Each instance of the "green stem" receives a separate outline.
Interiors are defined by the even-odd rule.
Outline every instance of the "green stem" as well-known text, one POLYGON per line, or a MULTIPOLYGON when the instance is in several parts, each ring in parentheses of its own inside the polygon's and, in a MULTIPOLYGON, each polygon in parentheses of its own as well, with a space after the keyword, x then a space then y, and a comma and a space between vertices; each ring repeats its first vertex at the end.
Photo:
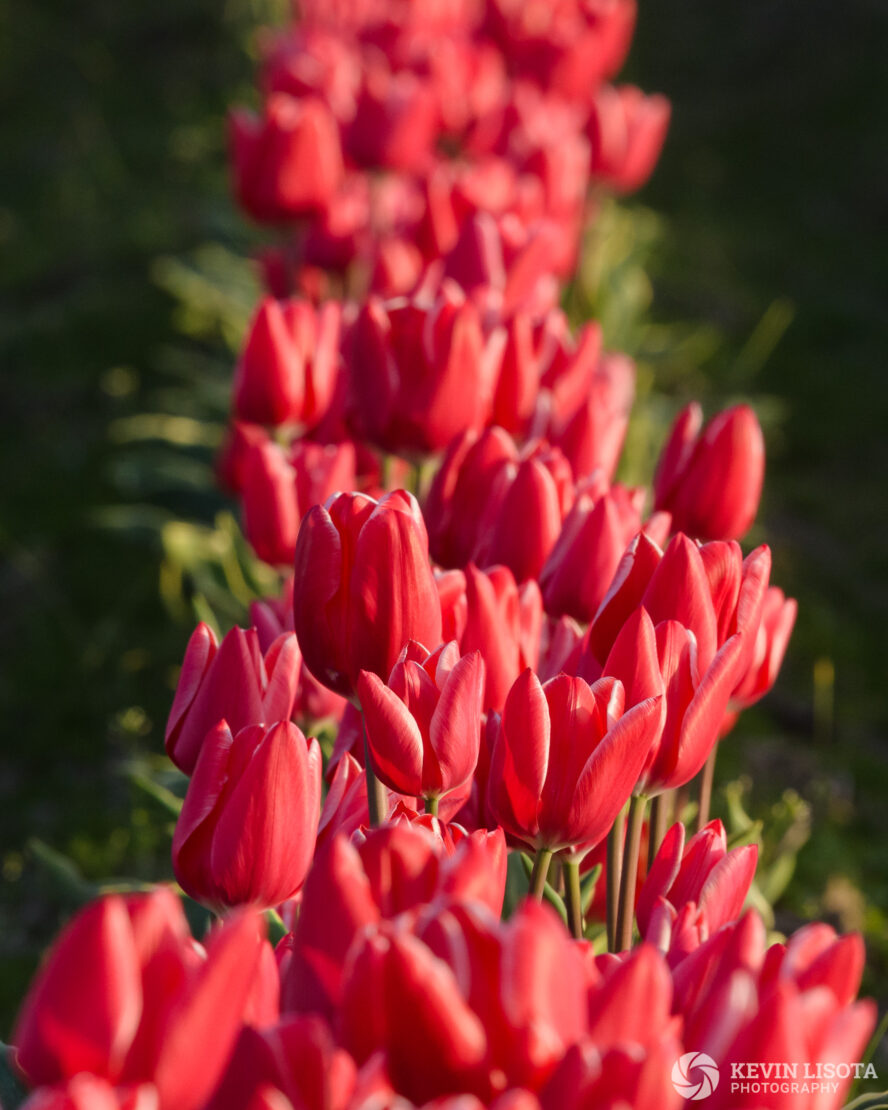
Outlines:
POLYGON ((608 952, 616 952, 616 932, 623 853, 623 843, 625 824, 625 810, 621 810, 614 823, 607 840, 606 889, 606 913, 608 952))
POLYGON ((530 882, 530 895, 537 901, 541 903, 550 862, 552 857, 552 850, 545 848, 541 848, 537 850, 530 882))
POLYGON ((664 793, 656 796, 652 799, 649 826, 648 867, 650 869, 665 834, 668 824, 670 795, 664 793))
POLYGON ((633 795, 630 801, 628 817, 628 823, 621 878, 619 905, 616 930, 616 947, 618 951, 626 950, 631 946, 634 911, 634 904, 639 852, 647 799, 644 795, 633 795))
POLYGON ((583 919, 580 878, 580 864, 578 860, 573 860, 565 857, 562 861, 565 881, 565 899, 568 917, 568 922, 572 935, 577 939, 583 939, 583 919))
POLYGON ((438 816, 438 810, 439 800, 437 796, 429 796, 425 798, 425 812, 434 816, 438 816))
POLYGON ((703 829, 709 820, 714 777, 714 773, 717 754, 717 743, 712 749, 704 765, 700 778, 699 807, 697 817, 696 828, 698 832, 703 829))
POLYGON ((369 819, 371 827, 377 827, 387 817, 388 802, 386 789, 376 776, 372 768, 365 719, 362 711, 363 738, 369 819))

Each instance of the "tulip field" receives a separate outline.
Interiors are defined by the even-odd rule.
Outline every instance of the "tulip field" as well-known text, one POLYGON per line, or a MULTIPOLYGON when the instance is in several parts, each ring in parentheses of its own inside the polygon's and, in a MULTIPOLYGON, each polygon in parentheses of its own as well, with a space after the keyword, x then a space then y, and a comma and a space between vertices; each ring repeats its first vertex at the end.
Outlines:
MULTIPOLYGON (((702 4, 667 19, 636 0, 302 0, 294 6, 237 0, 220 13, 192 0, 180 12, 88 11, 80 38, 22 32, 23 57, 56 51, 72 120, 52 148, 13 137, 21 210, 47 209, 42 249, 12 251, 21 309, 3 321, 23 387, 10 395, 9 672, 14 737, 0 763, 2 827, 0 1110, 679 1110, 888 1108, 888 852, 883 845, 884 697, 872 622, 885 608, 879 544, 878 397, 857 408, 848 324, 868 301, 868 255, 853 269, 862 294, 823 300, 803 247, 832 195, 827 176, 807 182, 798 206, 743 184, 773 163, 789 182, 799 165, 777 153, 780 111, 756 115, 745 62, 781 49, 797 79, 770 92, 789 115, 810 74, 781 15, 750 4, 730 35, 702 4), (32 359, 43 357, 42 397, 27 384, 32 359), (52 149, 56 170, 28 177, 52 149)), ((11 208, 0 234, 27 243, 11 208)), ((856 56, 839 35, 834 65, 856 56)))

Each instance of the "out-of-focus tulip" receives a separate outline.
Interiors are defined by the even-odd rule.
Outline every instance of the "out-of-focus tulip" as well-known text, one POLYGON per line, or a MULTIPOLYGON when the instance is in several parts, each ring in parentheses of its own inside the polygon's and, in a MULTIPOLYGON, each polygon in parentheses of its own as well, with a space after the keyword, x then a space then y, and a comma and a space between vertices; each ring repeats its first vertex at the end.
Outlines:
POLYGON ((447 826, 432 817, 422 826, 401 822, 368 831, 362 842, 354 844, 341 834, 334 837, 319 855, 307 879, 289 967, 282 985, 282 1005, 286 1011, 321 1014, 333 1018, 341 999, 342 974, 349 952, 365 928, 440 898, 455 898, 480 903, 497 915, 501 912, 506 876, 506 846, 502 831, 466 833, 457 826, 447 826))
POLYGON ((562 421, 556 421, 548 434, 550 441, 561 449, 570 463, 577 480, 601 470, 609 481, 613 478, 623 446, 634 393, 635 371, 634 363, 626 355, 610 353, 602 358, 592 379, 588 393, 578 408, 562 421))
POLYGON ((540 575, 540 582, 547 613, 555 618, 567 614, 584 623, 592 620, 612 581, 615 572, 630 540, 641 529, 641 512, 646 492, 641 488, 631 490, 616 484, 599 497, 581 493, 565 520, 564 525, 540 575))
POLYGON ((651 749, 660 715, 660 696, 648 698, 623 714, 623 687, 619 681, 603 680, 590 687, 584 680, 561 675, 543 685, 529 669, 518 678, 505 703, 499 735, 494 745, 488 789, 488 804, 492 813, 506 831, 536 849, 590 849, 606 836, 614 820, 631 794, 651 749))
POLYGON ((339 365, 339 347, 341 307, 333 301, 316 308, 302 300, 279 301, 267 296, 261 301, 254 317, 238 364, 234 388, 234 406, 237 417, 246 422, 275 426, 288 423, 298 423, 310 428, 319 423, 329 408, 335 392, 339 365))
POLYGON ((105 1080, 83 1073, 60 1086, 39 1089, 22 1104, 22 1110, 157 1110, 159 1104, 157 1091, 152 1084, 140 1084, 135 1087, 115 1088, 105 1080))
POLYGON ((272 565, 287 566, 293 563, 299 526, 304 515, 312 506, 322 504, 336 492, 353 489, 356 484, 356 451, 353 443, 321 444, 303 440, 296 443, 288 453, 270 439, 247 449, 243 470, 244 477, 242 495, 245 536, 259 557, 272 565))
MULTIPOLYGON (((357 1069, 349 1054, 335 1044, 331 1031, 323 1020, 315 1016, 285 1017, 275 1028, 261 1031, 246 1027, 241 1033, 224 1076, 206 1110, 252 1110, 256 1096, 272 1090, 287 1099, 286 1105, 306 1110, 347 1110, 355 1087, 357 1069)), ((268 1106, 277 1110, 277 1105, 273 1100, 268 1106)))
MULTIPOLYGON (((122 1088, 153 1083, 158 1098, 155 1104, 140 1096, 132 1103, 108 1104, 138 1110, 154 1105, 163 1110, 200 1110, 219 1079, 241 1026, 263 948, 259 921, 252 915, 235 916, 211 934, 206 953, 192 940, 181 904, 169 889, 160 888, 148 895, 108 896, 90 904, 63 931, 33 983, 21 1011, 13 1034, 18 1066, 32 1085, 61 1084, 83 1074, 122 1088)), ((103 1104, 90 1102, 89 1110, 103 1104)))
POLYGON ((725 924, 738 918, 754 875, 758 854, 757 845, 747 845, 728 851, 726 834, 721 822, 715 819, 685 844, 685 828, 680 822, 667 831, 637 899, 637 918, 641 935, 662 950, 671 963, 677 962, 725 924))
POLYGON ((189 640, 166 728, 165 739, 167 753, 175 764, 188 775, 193 771, 205 736, 223 718, 235 732, 248 725, 289 719, 297 696, 301 657, 295 635, 282 633, 262 655, 256 629, 233 628, 219 644, 212 630, 201 621, 189 640))
POLYGON ((572 470, 560 450, 542 442, 530 442, 521 453, 516 466, 507 464, 498 478, 499 504, 482 521, 472 558, 476 565, 484 567, 503 565, 510 569, 519 583, 539 576, 561 530, 563 521, 573 502, 574 491, 572 470))
POLYGON ((232 113, 229 121, 235 189, 239 202, 250 215, 263 223, 287 220, 322 210, 342 180, 343 168, 339 129, 327 105, 317 98, 297 99, 277 92, 267 99, 261 117, 240 109, 232 113))
POLYGON ((797 603, 795 599, 787 598, 779 587, 769 586, 765 595, 761 620, 753 654, 747 670, 732 694, 728 713, 722 728, 723 733, 729 731, 736 719, 736 715, 739 710, 754 704, 767 694, 774 686, 792 633, 797 613, 797 603))
POLYGON ((356 114, 346 132, 346 147, 350 156, 361 166, 382 167, 409 172, 421 172, 428 168, 437 134, 439 119, 434 93, 426 81, 408 70, 393 72, 378 54, 364 69, 362 85, 357 97, 356 114))
POLYGON ((434 302, 416 298, 405 303, 371 300, 363 307, 351 332, 348 363, 351 374, 355 423, 365 435, 384 449, 394 452, 433 452, 445 448, 456 435, 470 428, 479 429, 487 422, 503 339, 499 331, 485 338, 477 310, 453 283, 445 283, 434 302))
POLYGON ((364 671, 358 678, 357 692, 365 718, 368 747, 374 771, 382 782, 399 793, 436 800, 469 782, 478 760, 484 685, 484 663, 478 651, 461 657, 454 641, 430 653, 413 640, 405 646, 386 684, 375 674, 364 671))
POLYGON ((347 696, 352 694, 362 669, 387 679, 404 645, 411 639, 432 644, 441 643, 441 604, 429 561, 427 534, 416 499, 401 489, 385 496, 378 502, 362 494, 337 494, 324 507, 314 506, 304 518, 297 542, 294 581, 294 623, 306 664, 317 679, 332 690, 347 696))
POLYGON ((692 402, 677 417, 661 455, 655 479, 655 507, 672 512, 674 529, 701 539, 739 539, 749 530, 757 513, 764 479, 765 451, 763 432, 753 410, 744 404, 721 412, 703 429, 702 412, 697 402, 692 402))
POLYGON ((646 95, 638 88, 627 85, 616 87, 605 85, 594 96, 587 125, 587 133, 591 146, 591 177, 620 193, 633 192, 645 184, 655 167, 664 143, 671 116, 671 103, 662 95, 646 95))
POLYGON ((265 909, 290 899, 300 890, 313 857, 321 800, 322 758, 317 740, 308 740, 291 722, 281 722, 270 727, 248 726, 234 736, 224 721, 206 736, 178 819, 173 840, 173 867, 180 885, 195 899, 216 907, 250 905, 265 909))

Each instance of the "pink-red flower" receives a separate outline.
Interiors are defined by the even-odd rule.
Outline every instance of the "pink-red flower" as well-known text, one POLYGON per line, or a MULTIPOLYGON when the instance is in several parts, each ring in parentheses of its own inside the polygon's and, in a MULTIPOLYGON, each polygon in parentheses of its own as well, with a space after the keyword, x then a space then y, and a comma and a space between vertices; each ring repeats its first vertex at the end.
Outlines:
POLYGON ((704 429, 701 407, 693 401, 678 416, 661 455, 655 480, 655 507, 672 513, 674 528, 700 539, 740 539, 750 528, 758 510, 764 476, 765 450, 763 433, 754 412, 745 404, 720 412, 704 429))
POLYGON ((365 719, 368 748, 374 771, 387 786, 400 793, 434 800, 468 784, 478 760, 484 685, 484 664, 479 651, 460 657, 458 645, 452 641, 431 653, 413 640, 406 645, 386 684, 378 676, 363 670, 358 680, 357 692, 365 719))
POLYGON ((653 743, 660 714, 661 695, 651 696, 623 713, 623 687, 619 681, 605 679, 590 687, 583 679, 560 675, 543 685, 529 669, 520 676, 506 698, 499 733, 493 749, 488 787, 488 807, 508 833, 536 849, 589 849, 603 839, 634 789, 653 743))
MULTIPOLYGON (((59 937, 31 987, 13 1033, 17 1064, 31 1085, 49 1086, 79 1079, 70 1090, 73 1105, 86 1110, 77 1089, 101 1090, 109 1108, 117 1105, 102 1084, 123 1088, 153 1084, 160 1110, 201 1110, 223 1071, 260 977, 263 947, 259 921, 252 915, 235 916, 211 934, 205 951, 191 939, 181 903, 170 890, 160 887, 149 895, 104 897, 83 909, 59 937)), ((140 1110, 153 1103, 134 1094, 132 1103, 120 1102, 121 1109, 140 1110)), ((102 1102, 88 1102, 89 1110, 102 1107, 102 1102)))
POLYGON ((318 741, 307 739, 293 723, 283 721, 270 727, 250 726, 233 734, 224 721, 205 738, 173 837, 173 867, 179 883, 194 899, 216 907, 251 905, 261 908, 273 907, 293 897, 300 889, 311 864, 320 813, 322 764, 318 741))
POLYGON ((408 640, 437 644, 441 642, 441 604, 428 556, 428 538, 416 499, 404 491, 394 491, 377 502, 365 495, 345 493, 334 496, 325 506, 314 506, 304 518, 297 542, 294 581, 294 624, 304 658, 313 675, 327 687, 346 696, 353 695, 360 670, 366 670, 386 679, 408 640))
POLYGON ((189 640, 166 728, 165 739, 167 753, 176 765, 188 774, 192 773, 206 734, 223 719, 234 732, 248 725, 289 719, 297 697, 301 657, 295 636, 285 632, 275 639, 264 653, 260 649, 258 633, 253 629, 233 628, 219 644, 211 628, 201 621, 189 640))

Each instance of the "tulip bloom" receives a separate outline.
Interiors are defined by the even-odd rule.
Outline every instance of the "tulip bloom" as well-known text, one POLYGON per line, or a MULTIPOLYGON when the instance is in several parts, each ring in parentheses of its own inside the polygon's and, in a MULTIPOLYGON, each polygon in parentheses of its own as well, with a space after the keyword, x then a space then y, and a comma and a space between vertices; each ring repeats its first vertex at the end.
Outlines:
POLYGON ((645 493, 642 488, 629 489, 617 484, 599 496, 582 492, 564 522, 563 527, 540 575, 540 582, 547 613, 554 617, 569 615, 586 624, 592 620, 610 585, 628 543, 641 528, 641 514, 645 493))
POLYGON ((299 729, 288 721, 270 727, 250 726, 233 735, 224 721, 207 736, 191 780, 173 838, 173 867, 179 883, 195 899, 217 907, 248 905, 266 909, 292 898, 301 887, 312 860, 320 811, 322 766, 320 749, 316 740, 307 741, 299 729))
POLYGON ((261 117, 240 109, 232 113, 229 122, 235 190, 240 203, 251 216, 262 222, 287 220, 322 210, 340 185, 344 173, 338 126, 327 105, 317 98, 298 99, 276 92, 268 98, 261 117))
POLYGON ((486 677, 483 709, 500 711, 512 685, 523 669, 537 666, 543 621, 542 600, 537 582, 529 580, 519 587, 511 571, 501 566, 483 572, 470 564, 466 569, 464 577, 464 605, 461 597, 451 602, 461 615, 459 637, 460 648, 463 654, 478 650, 484 660, 486 677))
POLYGON ((610 352, 602 357, 587 389, 575 408, 564 404, 553 409, 547 434, 549 441, 560 448, 570 463, 577 481, 601 469, 608 481, 612 480, 617 467, 625 438, 635 389, 635 365, 626 355, 610 352))
POLYGON ((749 530, 757 513, 764 479, 765 449, 762 430, 752 409, 743 404, 719 413, 704 429, 700 406, 694 401, 679 414, 661 455, 655 479, 655 507, 672 512, 674 529, 701 539, 740 539, 749 530))
POLYGON ((396 792, 428 799, 436 806, 439 798, 467 784, 478 762, 484 685, 484 663, 478 650, 460 658, 458 646, 453 641, 430 654, 413 640, 406 645, 386 684, 376 675, 362 670, 358 680, 357 692, 365 718, 370 759, 377 777, 396 792))
POLYGON ((413 495, 399 489, 377 501, 357 493, 336 494, 325 505, 312 508, 303 520, 297 543, 294 580, 294 624, 306 664, 314 676, 329 689, 347 696, 354 694, 359 673, 364 669, 387 679, 405 644, 412 639, 425 643, 441 643, 441 604, 428 556, 428 538, 419 508, 413 495))
POLYGON ((245 422, 275 426, 291 423, 312 427, 319 423, 328 410, 335 394, 338 375, 341 307, 333 301, 316 308, 301 300, 279 301, 267 296, 260 303, 252 321, 237 368, 234 387, 234 405, 236 417, 245 422))
POLYGON ((342 977, 350 951, 367 928, 443 897, 479 903, 498 917, 502 909, 506 877, 506 846, 502 830, 466 833, 457 826, 448 826, 429 816, 427 824, 414 825, 401 821, 368 831, 362 841, 352 841, 342 834, 334 836, 319 855, 307 879, 293 942, 292 957, 282 984, 282 1004, 285 1011, 322 1014, 333 1020, 341 1000, 342 977))
POLYGON ((617 87, 606 85, 597 91, 592 103, 587 128, 592 154, 590 169, 592 178, 621 193, 634 192, 645 183, 653 171, 663 146, 671 115, 670 102, 662 95, 646 96, 640 89, 629 85, 617 87))
POLYGON ((591 849, 604 838, 633 790, 647 758, 660 715, 660 695, 647 699, 623 714, 624 692, 620 681, 603 680, 590 687, 584 680, 561 675, 543 685, 529 669, 518 678, 508 695, 493 752, 488 787, 488 805, 493 816, 512 835, 538 850, 591 849))
POLYGON ((757 845, 751 844, 728 851, 725 829, 720 821, 714 819, 685 845, 685 827, 679 822, 667 831, 637 898, 637 919, 641 935, 667 954, 670 964, 676 963, 725 925, 738 917, 752 882, 758 857, 757 845))
MULTIPOLYGON (((210 935, 206 953, 192 940, 180 900, 166 887, 147 895, 109 896, 89 904, 67 925, 38 973, 23 1004, 12 1038, 17 1050, 17 1064, 32 1085, 56 1084, 88 1075, 114 1086, 154 1084, 160 1110, 201 1110, 220 1077, 244 1019, 263 951, 260 924, 252 915, 235 916, 210 935)), ((103 1104, 89 1101, 89 1110, 103 1104)), ((132 1107, 143 1110, 139 1100, 132 1107)))
POLYGON ((362 308, 351 334, 348 360, 355 403, 354 419, 363 434, 383 448, 394 453, 439 451, 447 446, 454 436, 469 428, 480 429, 487 421, 504 336, 498 332, 485 338, 478 312, 456 285, 447 282, 433 303, 418 298, 405 302, 382 302, 373 298, 362 308))
POLYGON ((355 488, 356 482, 356 451, 353 443, 325 444, 299 440, 288 453, 271 440, 247 448, 243 466, 242 504, 245 536, 260 558, 273 565, 288 566, 293 562, 300 523, 304 515, 313 505, 322 504, 334 493, 355 488))
POLYGON ((188 643, 165 733, 166 750, 172 761, 188 775, 193 772, 205 735, 224 718, 235 733, 244 726, 290 718, 297 696, 301 657, 295 635, 279 635, 262 655, 256 630, 232 629, 219 644, 212 630, 201 621, 188 643))

